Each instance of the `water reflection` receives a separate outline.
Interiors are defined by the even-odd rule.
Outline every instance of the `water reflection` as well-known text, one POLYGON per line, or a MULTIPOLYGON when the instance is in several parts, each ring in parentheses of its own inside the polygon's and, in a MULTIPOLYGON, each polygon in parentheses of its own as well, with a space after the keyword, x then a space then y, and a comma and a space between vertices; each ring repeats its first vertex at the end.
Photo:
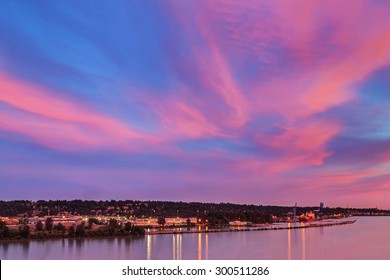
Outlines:
POLYGON ((181 260, 182 258, 182 235, 180 234, 174 234, 173 237, 172 242, 173 240, 173 260, 181 260))
POLYGON ((7 259, 8 257, 8 253, 9 243, 7 242, 2 244, 1 243, 2 252, 1 250, 2 254, 0 254, 0 259, 7 259))
POLYGON ((78 255, 80 255, 81 254, 83 250, 82 251, 84 243, 84 239, 76 239, 75 242, 75 246, 77 254, 78 255))
MULTIPOLYGON (((287 259, 290 260, 292 259, 291 252, 291 229, 288 229, 287 232, 287 240, 288 238, 287 247, 287 259)), ((290 228, 289 224, 288 227, 290 228)))
POLYGON ((198 260, 201 260, 202 258, 202 234, 200 233, 198 233, 198 260))
POLYGON ((28 257, 30 242, 26 241, 25 240, 22 244, 23 258, 25 259, 29 258, 28 257))
POLYGON ((306 243, 305 230, 307 229, 303 228, 301 229, 302 237, 301 241, 302 243, 302 260, 305 260, 306 258, 306 243))
POLYGON ((209 259, 209 234, 207 233, 198 233, 197 244, 197 259, 200 260, 204 259, 207 260, 209 259), (203 235, 204 237, 204 242, 203 239, 203 235))
POLYGON ((205 259, 208 260, 208 233, 206 233, 205 236, 205 259))
POLYGON ((41 240, 0 242, 0 259, 137 259, 197 259, 201 260, 208 259, 342 259, 390 259, 390 243, 382 241, 388 239, 388 232, 390 232, 390 217, 362 217, 355 224, 331 227, 302 229, 291 229, 275 231, 254 231, 234 233, 229 232, 221 233, 207 233, 148 235, 143 238, 109 238, 41 240), (258 248, 261 243, 261 250, 258 248))
POLYGON ((147 260, 151 260, 152 242, 152 237, 151 235, 147 235, 147 260))
POLYGON ((128 247, 130 246, 132 239, 130 238, 125 238, 125 246, 128 247))

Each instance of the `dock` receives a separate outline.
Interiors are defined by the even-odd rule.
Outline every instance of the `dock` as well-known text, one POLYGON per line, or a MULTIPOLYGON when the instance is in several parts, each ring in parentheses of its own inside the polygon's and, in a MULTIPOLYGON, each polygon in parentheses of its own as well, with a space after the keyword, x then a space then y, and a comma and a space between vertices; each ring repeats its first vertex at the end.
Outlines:
POLYGON ((279 230, 284 230, 301 229, 308 228, 325 227, 343 225, 352 224, 356 222, 356 220, 346 220, 348 221, 326 222, 317 222, 305 223, 298 225, 277 225, 279 226, 268 225, 260 227, 248 228, 225 228, 209 229, 191 230, 185 231, 187 230, 174 230, 168 229, 170 230, 156 231, 146 232, 145 235, 149 235, 172 234, 185 234, 206 233, 210 233, 233 232, 256 231, 279 230))

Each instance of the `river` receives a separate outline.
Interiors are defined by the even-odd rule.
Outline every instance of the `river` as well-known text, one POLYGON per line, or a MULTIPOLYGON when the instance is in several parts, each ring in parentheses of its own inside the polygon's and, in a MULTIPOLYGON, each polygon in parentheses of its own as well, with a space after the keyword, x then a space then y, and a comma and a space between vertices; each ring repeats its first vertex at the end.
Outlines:
POLYGON ((269 259, 274 260, 299 259, 349 260, 360 259, 364 260, 373 259, 383 259, 390 260, 390 217, 356 217, 357 221, 353 224, 325 227, 294 229, 289 230, 206 233, 150 235, 140 238, 129 238, 125 237, 109 238, 70 239, 18 241, 0 241, 0 259, 49 259, 53 260, 60 259, 101 259, 105 260, 136 259, 159 259, 163 260, 174 259, 233 259, 269 259))

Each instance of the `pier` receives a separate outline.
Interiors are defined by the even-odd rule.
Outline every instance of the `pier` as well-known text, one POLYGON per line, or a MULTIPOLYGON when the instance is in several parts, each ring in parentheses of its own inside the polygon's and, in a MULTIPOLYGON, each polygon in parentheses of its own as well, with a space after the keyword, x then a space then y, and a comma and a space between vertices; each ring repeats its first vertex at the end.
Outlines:
POLYGON ((174 230, 154 231, 146 232, 145 235, 171 234, 178 234, 209 233, 232 232, 256 231, 277 230, 282 230, 299 229, 306 228, 325 227, 343 225, 352 224, 356 222, 356 220, 346 220, 348 221, 324 222, 319 222, 303 223, 299 225, 289 225, 291 224, 274 226, 272 225, 267 225, 258 227, 248 228, 249 227, 241 228, 237 227, 237 228, 225 228, 209 229, 189 230, 187 231, 183 230, 177 231, 179 230, 174 230))

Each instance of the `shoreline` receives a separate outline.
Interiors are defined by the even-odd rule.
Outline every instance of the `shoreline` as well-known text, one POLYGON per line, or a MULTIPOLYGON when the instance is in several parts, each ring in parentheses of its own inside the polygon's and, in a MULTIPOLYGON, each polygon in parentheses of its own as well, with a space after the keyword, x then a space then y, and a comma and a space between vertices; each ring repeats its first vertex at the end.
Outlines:
POLYGON ((171 234, 175 235, 180 234, 188 234, 211 233, 234 232, 266 231, 275 230, 287 230, 298 229, 313 228, 334 226, 352 224, 356 222, 356 219, 352 220, 334 221, 329 222, 325 221, 315 221, 293 225, 286 223, 286 225, 271 225, 273 224, 265 225, 260 225, 253 227, 233 227, 205 229, 189 230, 184 230, 181 226, 180 230, 176 230, 168 229, 169 230, 146 231, 144 235, 119 235, 109 236, 111 235, 103 236, 82 236, 78 237, 60 236, 56 234, 47 236, 30 236, 30 238, 10 239, 1 239, 0 243, 7 242, 17 242, 36 241, 57 240, 61 239, 63 240, 67 239, 72 240, 82 240, 100 238, 115 238, 120 237, 139 238, 143 238, 148 235, 164 235, 171 234))

